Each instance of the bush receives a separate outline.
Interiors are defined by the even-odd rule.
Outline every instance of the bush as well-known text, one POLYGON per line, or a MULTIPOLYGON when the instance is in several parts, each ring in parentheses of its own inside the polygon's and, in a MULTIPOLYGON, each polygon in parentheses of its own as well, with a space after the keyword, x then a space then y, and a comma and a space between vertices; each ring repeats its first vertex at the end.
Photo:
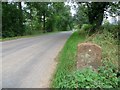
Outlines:
POLYGON ((72 40, 70 37, 69 42, 72 42, 65 45, 67 51, 63 51, 64 53, 65 57, 63 59, 61 55, 60 58, 60 62, 58 63, 59 67, 57 70, 58 70, 55 76, 54 83, 53 87, 54 86, 56 88, 115 88, 120 87, 118 83, 119 82, 120 84, 120 78, 117 78, 117 74, 119 66, 118 65, 118 41, 115 37, 114 39, 114 34, 112 32, 108 32, 108 30, 104 28, 102 29, 104 29, 102 33, 96 32, 98 33, 93 35, 95 36, 90 36, 87 40, 86 38, 86 42, 92 42, 98 44, 102 49, 102 62, 103 64, 100 68, 99 66, 98 72, 93 71, 91 68, 86 68, 82 70, 79 70, 75 71, 75 69, 71 70, 70 67, 75 66, 76 60, 75 61, 76 53, 77 48, 72 51, 73 46, 74 47, 76 48, 78 43, 80 43, 80 41, 75 41, 81 39, 83 34, 79 35, 79 38, 78 36, 78 32, 75 32, 73 36, 72 34, 72 40), (75 43, 77 44, 74 44, 75 43), (69 47, 70 46, 72 47, 69 47), (72 59, 69 59, 70 58, 72 59), (71 62, 72 61, 74 62, 71 62))
POLYGON ((67 75, 63 78, 63 82, 59 83, 59 86, 57 87, 64 88, 117 88, 118 86, 118 80, 116 76, 116 73, 112 73, 114 72, 109 68, 110 69, 106 69, 106 67, 102 67, 99 69, 99 73, 98 73, 94 71, 90 68, 86 68, 81 70, 76 71, 68 75, 67 75))
POLYGON ((105 24, 102 26, 103 30, 103 31, 107 31, 115 35, 116 37, 118 34, 120 29, 120 25, 115 25, 109 24, 105 24))
POLYGON ((92 25, 88 24, 83 24, 80 30, 78 30, 79 34, 85 34, 89 32, 92 28, 92 25))
POLYGON ((92 25, 88 24, 83 24, 81 28, 81 30, 83 30, 87 31, 91 29, 92 27, 92 25))
POLYGON ((64 82, 63 76, 64 78, 64 76, 69 74, 69 72, 71 72, 75 70, 76 70, 76 55, 77 47, 78 43, 83 42, 85 40, 85 36, 83 35, 79 36, 78 32, 74 32, 71 36, 67 41, 65 45, 60 53, 58 57, 58 63, 56 71, 54 77, 52 81, 52 86, 50 87, 55 88, 59 88, 59 84, 62 82, 64 82))
MULTIPOLYGON (((120 87, 120 86, 114 84, 117 83, 117 79, 115 82, 114 79, 116 78, 118 79, 116 75, 117 73, 120 69, 118 63, 118 53, 119 55, 118 50, 118 41, 115 37, 114 39, 115 35, 112 31, 110 27, 104 27, 103 31, 101 32, 103 33, 98 33, 93 37, 91 39, 91 37, 86 40, 88 43, 88 41, 91 42, 98 44, 100 47, 101 45, 102 51, 102 61, 103 65, 104 66, 100 67, 100 75, 105 77, 106 75, 107 81, 108 81, 112 84, 110 85, 114 85, 111 87, 118 87, 116 86, 120 87), (111 31, 108 30, 110 29, 111 31), (112 77, 113 76, 115 77, 112 77)), ((118 29, 116 28, 112 30, 118 29)), ((107 83, 104 84, 107 85, 107 83)), ((120 80, 119 81, 120 83, 120 80)))
POLYGON ((20 18, 21 18, 20 14, 20 10, 18 8, 17 10, 16 4, 8 4, 2 3, 2 38, 10 37, 19 36, 23 35, 24 31, 24 27, 21 27, 20 23, 19 22, 20 18), (16 13, 13 13, 14 12, 16 13))
POLYGON ((109 32, 106 30, 105 29, 102 33, 97 33, 94 38, 93 36, 91 39, 91 37, 86 40, 86 42, 92 42, 98 44, 100 47, 101 45, 102 51, 102 58, 103 60, 101 61, 107 61, 107 63, 112 63, 112 67, 113 65, 114 69, 119 68, 118 65, 118 40, 114 38, 114 34, 110 32, 109 32))

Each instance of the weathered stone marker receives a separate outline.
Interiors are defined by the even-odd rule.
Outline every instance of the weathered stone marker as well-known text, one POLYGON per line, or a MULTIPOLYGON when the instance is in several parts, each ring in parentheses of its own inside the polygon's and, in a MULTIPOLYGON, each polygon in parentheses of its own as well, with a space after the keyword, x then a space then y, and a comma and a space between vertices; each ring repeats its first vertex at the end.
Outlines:
POLYGON ((102 52, 101 47, 93 43, 80 43, 82 44, 78 44, 77 59, 77 69, 80 69, 86 67, 92 67, 93 69, 97 69, 101 64, 101 58, 102 54, 101 56, 102 52))

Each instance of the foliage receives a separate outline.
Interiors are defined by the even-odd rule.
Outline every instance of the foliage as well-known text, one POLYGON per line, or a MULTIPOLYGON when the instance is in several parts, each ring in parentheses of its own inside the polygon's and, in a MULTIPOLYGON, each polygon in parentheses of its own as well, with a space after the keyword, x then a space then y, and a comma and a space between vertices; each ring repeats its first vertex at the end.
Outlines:
POLYGON ((106 72, 106 76, 110 79, 109 77, 111 77, 111 74, 117 74, 115 73, 119 72, 120 69, 118 63, 119 62, 118 59, 119 61, 118 56, 119 54, 118 51, 119 53, 118 48, 118 38, 115 38, 117 32, 115 31, 119 29, 117 28, 120 26, 114 25, 110 25, 108 26, 104 26, 100 29, 103 29, 102 32, 98 33, 92 37, 89 38, 85 41, 90 41, 97 44, 101 46, 102 50, 102 57, 103 67, 101 67, 101 70, 109 70, 104 72, 106 72))
POLYGON ((104 13, 105 9, 106 10, 108 4, 109 6, 109 2, 90 2, 92 3, 87 3, 88 13, 87 14, 89 19, 89 23, 93 25, 96 25, 98 27, 102 24, 104 13))
POLYGON ((118 33, 120 33, 119 31, 120 29, 120 25, 114 25, 107 23, 102 26, 102 31, 107 31, 111 33, 116 37, 118 36, 118 33))
POLYGON ((52 83, 52 87, 56 88, 60 88, 58 87, 60 83, 64 80, 63 77, 68 74, 74 70, 76 70, 76 52, 78 43, 83 42, 85 40, 85 36, 83 35, 82 34, 79 38, 79 34, 76 32, 74 33, 73 34, 73 35, 69 38, 64 47, 60 53, 58 57, 59 62, 58 60, 58 62, 57 69, 54 76, 52 83))
POLYGON ((50 34, 58 32, 59 31, 54 32, 42 33, 37 31, 33 33, 32 31, 32 34, 28 34, 27 36, 27 34, 23 36, 10 37, 4 38, 0 38, 0 41, 4 41, 13 40, 21 38, 28 38, 35 37, 41 35, 45 34, 43 35, 48 34, 50 34))
POLYGON ((107 12, 110 12, 108 13, 112 16, 115 15, 113 16, 119 15, 119 8, 120 8, 119 4, 120 2, 77 2, 79 3, 78 6, 77 13, 75 17, 77 21, 77 25, 78 23, 81 27, 82 24, 89 24, 93 25, 93 29, 90 30, 90 32, 95 32, 97 28, 98 31, 98 29, 102 24, 103 18, 107 18, 108 16, 107 12))
POLYGON ((85 4, 83 3, 81 4, 79 4, 77 9, 76 12, 77 14, 74 15, 74 18, 75 22, 73 23, 79 24, 79 27, 80 29, 83 24, 88 24, 89 23, 87 13, 86 15, 87 9, 86 7, 85 9, 85 4))
POLYGON ((11 2, 11 3, 6 2, 2 2, 2 24, 3 22, 2 29, 3 32, 2 35, 3 38, 19 36, 27 35, 31 35, 37 33, 49 32, 58 31, 64 31, 71 30, 72 28, 72 17, 70 11, 70 6, 64 4, 66 3, 62 2, 56 3, 52 2, 22 2, 23 3, 24 3, 24 6, 21 5, 21 2, 11 2), (13 13, 14 12, 16 13, 13 13))
POLYGON ((109 2, 109 4, 107 8, 110 8, 105 11, 109 12, 110 16, 116 16, 120 14, 119 10, 120 6, 120 2, 119 1, 117 2, 109 2))
MULTIPOLYGON (((31 26, 35 25, 34 26, 38 25, 34 23, 34 22, 38 23, 39 29, 42 29, 42 32, 46 32, 59 31, 66 31, 68 28, 67 27, 71 26, 72 28, 71 24, 72 18, 70 13, 70 9, 69 6, 65 6, 64 3, 60 2, 62 3, 55 2, 57 3, 43 2, 36 2, 32 3, 25 3, 27 4, 27 8, 32 12, 28 14, 28 16, 32 17, 27 20, 31 19, 30 20, 30 24, 29 22, 30 25, 28 27, 31 25, 31 26)), ((33 28, 35 27, 30 27, 33 28)))
POLYGON ((79 29, 78 30, 79 35, 85 34, 83 35, 88 35, 90 31, 93 27, 93 25, 87 24, 83 24, 81 28, 79 29))
POLYGON ((52 20, 56 21, 54 22, 54 28, 58 29, 60 31, 60 29, 61 29, 62 31, 71 30, 72 29, 72 17, 70 13, 70 6, 67 5, 65 6, 64 3, 58 3, 58 2, 57 3, 53 3, 54 11, 53 13, 54 13, 54 18, 53 19, 51 18, 52 20), (59 28, 61 28, 59 29, 59 28), (64 11, 64 12, 63 12, 64 11))
POLYGON ((99 69, 99 73, 98 73, 94 71, 90 68, 85 68, 81 70, 76 71, 68 75, 64 76, 61 83, 59 83, 58 87, 63 88, 117 88, 118 84, 118 80, 115 73, 114 74, 111 68, 107 69, 104 68, 106 67, 102 67, 99 69))
POLYGON ((18 15, 20 15, 20 11, 17 7, 15 2, 15 4, 12 4, 2 3, 2 36, 5 37, 14 37, 12 36, 22 35, 23 33, 22 34, 22 29, 19 22, 21 16, 18 15), (13 13, 14 12, 16 13, 13 13))
POLYGON ((83 24, 81 28, 81 30, 84 30, 85 32, 89 32, 92 27, 92 25, 88 24, 83 24))
POLYGON ((98 33, 97 34, 90 37, 85 41, 87 42, 88 41, 98 44, 100 47, 101 45, 102 51, 102 55, 103 61, 106 61, 107 59, 107 63, 112 63, 112 67, 110 68, 115 67, 114 69, 117 70, 116 68, 118 68, 118 39, 116 38, 114 38, 114 34, 110 32, 109 33, 107 27, 106 29, 104 28, 102 32, 98 33))
MULTIPOLYGON (((91 70, 93 69, 87 68, 79 70, 76 71, 75 66, 76 68, 76 49, 71 49, 78 46, 76 45, 82 41, 78 41, 81 39, 81 36, 84 34, 80 34, 79 36, 78 32, 75 32, 70 38, 65 45, 58 59, 59 59, 58 66, 55 76, 55 78, 53 81, 53 87, 62 88, 118 88, 119 86, 118 81, 120 82, 117 76, 118 68, 119 68, 118 63, 118 41, 115 37, 114 39, 114 34, 110 32, 108 32, 107 28, 103 28, 105 29, 101 31, 103 32, 96 33, 88 38, 85 39, 85 35, 84 38, 85 42, 92 42, 97 44, 101 46, 102 50, 102 66, 99 67, 98 72, 91 70), (77 44, 75 44, 69 43, 69 42, 73 42, 77 44), (75 40, 77 39, 75 38, 76 36, 79 40, 75 40), (69 46, 73 45, 72 46, 72 47, 69 46), (72 70, 71 68, 72 66, 72 70), (72 58, 73 57, 75 58, 72 58)), ((102 27, 101 29, 103 29, 102 27)))

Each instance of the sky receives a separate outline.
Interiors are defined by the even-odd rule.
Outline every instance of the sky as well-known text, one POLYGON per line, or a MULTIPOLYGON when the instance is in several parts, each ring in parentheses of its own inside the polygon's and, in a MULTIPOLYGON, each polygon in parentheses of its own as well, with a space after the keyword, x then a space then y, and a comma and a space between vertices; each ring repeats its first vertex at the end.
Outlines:
POLYGON ((73 17, 75 13, 76 15, 76 10, 75 10, 73 5, 77 6, 78 5, 74 2, 75 3, 69 2, 70 3, 66 2, 65 1, 65 5, 67 5, 71 6, 71 13, 73 17))

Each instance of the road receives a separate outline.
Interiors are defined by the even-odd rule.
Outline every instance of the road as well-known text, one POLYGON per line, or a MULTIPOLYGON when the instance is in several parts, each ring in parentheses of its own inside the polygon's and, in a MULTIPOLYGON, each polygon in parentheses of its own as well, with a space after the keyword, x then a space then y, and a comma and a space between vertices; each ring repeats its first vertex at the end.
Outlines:
POLYGON ((59 52, 62 48, 64 45, 66 41, 72 33, 71 31, 66 31, 68 32, 63 32, 48 34, 43 35, 35 37, 29 38, 25 38, 14 40, 2 42, 2 81, 2 88, 48 88, 53 74, 54 73, 57 62, 55 59, 59 52))

